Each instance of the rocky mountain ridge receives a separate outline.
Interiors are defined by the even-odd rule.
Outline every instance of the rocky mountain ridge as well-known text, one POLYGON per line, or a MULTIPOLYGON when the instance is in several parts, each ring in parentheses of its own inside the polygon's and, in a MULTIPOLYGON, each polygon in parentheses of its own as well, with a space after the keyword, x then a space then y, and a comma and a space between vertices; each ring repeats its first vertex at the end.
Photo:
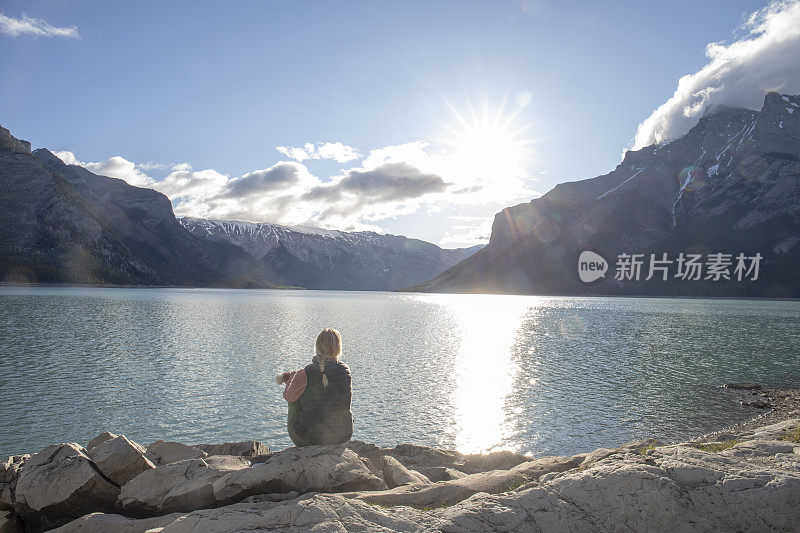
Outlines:
POLYGON ((318 229, 185 218, 176 220, 169 198, 155 190, 132 186, 120 179, 94 174, 82 166, 68 165, 45 148, 31 152, 30 143, 14 138, 7 129, 0 128, 0 186, 4 190, 0 203, 0 223, 8 230, 0 235, 0 282, 33 283, 59 283, 138 286, 142 285, 209 286, 252 288, 287 286, 321 289, 390 290, 424 282, 465 258, 477 249, 445 250, 421 240, 369 232, 350 233, 318 229))
POLYGON ((365 231, 348 232, 300 226, 289 227, 275 224, 203 219, 183 216, 179 222, 194 235, 213 241, 229 242, 241 247, 257 259, 267 264, 289 284, 315 289, 347 289, 392 290, 404 288, 427 280, 476 252, 481 246, 458 249, 443 249, 431 243, 402 236, 365 231))
POLYGON ((628 152, 613 172, 587 180, 559 184, 541 198, 505 209, 495 217, 489 246, 416 290, 440 292, 494 292, 558 294, 704 295, 781 297, 800 297, 800 247, 800 101, 799 96, 767 93, 761 111, 721 107, 706 115, 682 138, 628 152), (687 280, 677 276, 680 256, 699 255, 705 261, 718 252, 729 262, 728 279, 709 279, 687 280), (607 275, 588 284, 581 281, 578 274, 580 252, 588 250, 596 253, 607 261, 607 275), (731 275, 738 254, 749 258, 761 255, 759 279, 742 281, 731 275), (635 255, 643 261, 641 279, 618 279, 615 271, 621 254, 635 255), (647 279, 650 258, 661 259, 666 255, 671 270, 665 281, 661 276, 647 279))

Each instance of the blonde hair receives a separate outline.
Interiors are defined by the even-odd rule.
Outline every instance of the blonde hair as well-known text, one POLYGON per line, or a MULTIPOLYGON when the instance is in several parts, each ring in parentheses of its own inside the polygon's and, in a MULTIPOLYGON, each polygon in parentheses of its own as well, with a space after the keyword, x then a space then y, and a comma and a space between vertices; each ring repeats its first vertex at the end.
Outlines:
POLYGON ((330 359, 337 360, 341 353, 341 335, 337 330, 330 328, 325 328, 318 336, 316 340, 315 347, 318 363, 322 376, 323 386, 327 388, 328 384, 327 376, 325 374, 325 359, 330 359))

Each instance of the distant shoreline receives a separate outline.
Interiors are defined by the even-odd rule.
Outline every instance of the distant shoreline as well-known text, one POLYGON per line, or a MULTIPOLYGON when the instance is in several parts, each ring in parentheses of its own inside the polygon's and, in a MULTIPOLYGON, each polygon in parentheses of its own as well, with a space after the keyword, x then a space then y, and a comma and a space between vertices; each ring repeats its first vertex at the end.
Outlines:
POLYGON ((96 284, 48 283, 34 283, 0 282, 0 287, 34 287, 80 288, 135 289, 209 289, 232 290, 256 290, 269 291, 274 290, 321 291, 330 291, 364 293, 402 293, 456 295, 467 295, 522 296, 555 297, 564 298, 620 298, 673 299, 680 300, 689 299, 712 300, 741 300, 764 301, 800 301, 800 297, 768 297, 746 296, 701 296, 641 295, 608 295, 590 294, 584 295, 549 293, 536 294, 518 293, 473 293, 409 291, 405 289, 391 290, 379 290, 329 289, 308 289, 303 287, 285 286, 272 287, 268 288, 256 287, 193 286, 181 285, 130 285, 96 284))

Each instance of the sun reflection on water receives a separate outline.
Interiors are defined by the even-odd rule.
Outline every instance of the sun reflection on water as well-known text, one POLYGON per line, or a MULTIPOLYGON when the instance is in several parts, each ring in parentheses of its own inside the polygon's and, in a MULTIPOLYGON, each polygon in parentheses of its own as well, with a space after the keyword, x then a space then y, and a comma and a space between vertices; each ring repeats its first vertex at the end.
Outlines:
POLYGON ((487 295, 455 296, 441 298, 458 323, 460 345, 455 362, 454 374, 455 384, 451 399, 454 415, 450 432, 454 433, 456 449, 465 453, 476 453, 504 448, 513 422, 507 415, 507 405, 519 367, 513 354, 522 321, 527 309, 536 304, 534 299, 528 297, 487 295))

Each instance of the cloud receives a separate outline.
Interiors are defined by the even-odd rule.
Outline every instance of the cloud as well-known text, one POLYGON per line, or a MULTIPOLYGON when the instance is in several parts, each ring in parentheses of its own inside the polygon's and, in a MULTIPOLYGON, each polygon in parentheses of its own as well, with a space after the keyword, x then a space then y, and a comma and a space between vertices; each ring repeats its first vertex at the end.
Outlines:
POLYGON ((299 163, 283 162, 266 169, 253 171, 230 181, 227 188, 227 196, 232 197, 251 197, 255 195, 261 195, 291 188, 301 182, 304 177, 310 176, 306 168, 299 163))
POLYGON ((800 93, 800 69, 797 64, 800 53, 800 0, 772 1, 767 7, 753 13, 739 30, 745 33, 743 37, 731 43, 710 43, 706 48, 707 64, 697 72, 682 77, 673 96, 640 124, 634 142, 635 149, 681 136, 696 124, 708 107, 722 104, 758 110, 762 108, 764 93, 774 91, 795 94, 800 93))
POLYGON ((53 26, 41 19, 30 17, 24 14, 19 18, 10 17, 0 12, 0 33, 12 37, 24 36, 45 37, 59 37, 75 39, 81 39, 76 26, 68 27, 59 27, 53 26))
POLYGON ((307 143, 301 147, 285 146, 276 146, 277 151, 286 156, 299 162, 310 159, 315 159, 320 160, 329 159, 334 160, 340 163, 345 163, 362 157, 358 150, 350 146, 345 145, 339 142, 307 143))
MULTIPOLYGON (((483 154, 455 152, 447 148, 435 149, 429 142, 418 140, 403 144, 374 149, 361 156, 361 163, 327 178, 315 177, 303 163, 296 161, 280 161, 267 168, 231 176, 213 169, 194 170, 189 163, 174 164, 165 178, 148 182, 149 186, 165 194, 171 199, 176 215, 221 219, 233 219, 289 225, 303 225, 345 230, 380 230, 376 222, 420 212, 431 213, 466 205, 495 206, 499 208, 515 200, 528 199, 536 192, 524 187, 525 172, 518 165, 487 157, 483 154)), ((138 185, 146 179, 138 175, 144 169, 117 155, 101 163, 81 163, 72 152, 58 152, 63 161, 85 166, 91 170, 121 178, 138 185)), ((479 235, 463 236, 462 241, 480 240, 485 231, 479 235)))
POLYGON ((100 175, 121 179, 132 185, 139 187, 147 187, 153 185, 154 181, 151 177, 141 171, 144 165, 138 165, 120 156, 113 156, 101 162, 83 162, 77 159, 74 153, 70 151, 57 151, 53 153, 62 160, 66 165, 77 165, 82 166, 94 173, 100 175))

